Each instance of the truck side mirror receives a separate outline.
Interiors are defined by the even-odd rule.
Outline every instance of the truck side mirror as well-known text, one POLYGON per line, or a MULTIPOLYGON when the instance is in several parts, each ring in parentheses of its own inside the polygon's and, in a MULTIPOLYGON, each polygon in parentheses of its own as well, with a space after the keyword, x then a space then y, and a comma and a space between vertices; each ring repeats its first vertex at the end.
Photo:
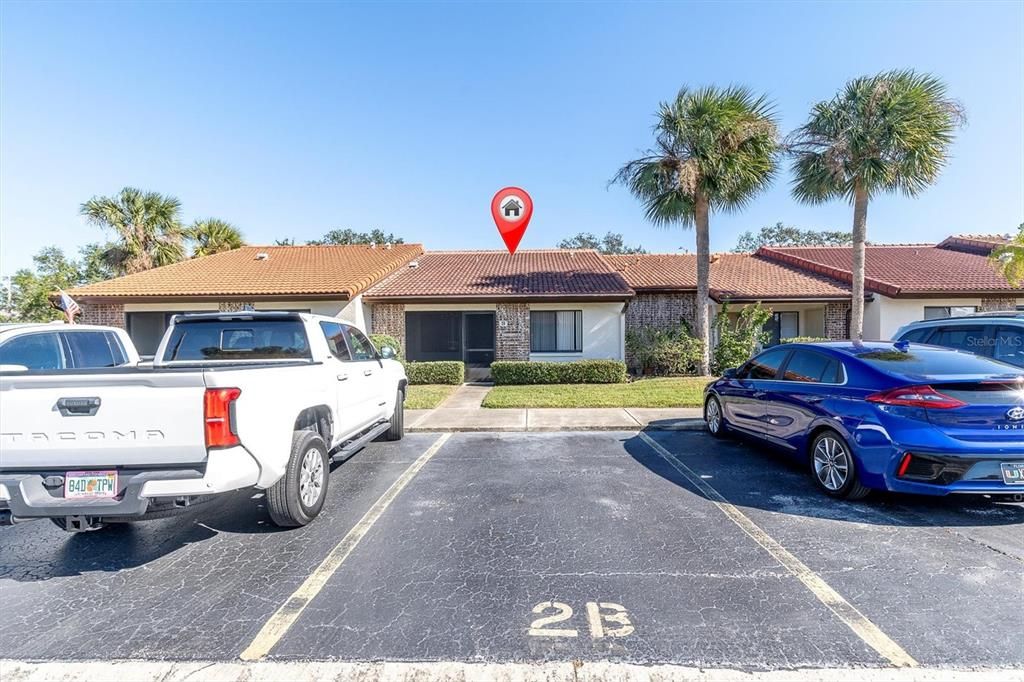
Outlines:
POLYGON ((383 359, 395 359, 396 355, 395 349, 389 346, 383 346, 380 350, 380 357, 383 359))

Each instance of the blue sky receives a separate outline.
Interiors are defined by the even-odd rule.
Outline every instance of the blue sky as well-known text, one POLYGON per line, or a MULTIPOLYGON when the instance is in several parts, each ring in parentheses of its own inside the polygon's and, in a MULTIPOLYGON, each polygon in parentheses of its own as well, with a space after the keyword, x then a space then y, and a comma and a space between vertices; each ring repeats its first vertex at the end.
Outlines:
MULTIPOLYGON (((495 4, 30 3, 0 3, 0 273, 9 274, 49 243, 70 249, 105 236, 77 216, 81 201, 131 185, 175 195, 182 200, 185 220, 214 215, 239 225, 249 243, 271 243, 277 238, 311 239, 332 228, 381 228, 438 249, 502 247, 489 213, 490 196, 503 185, 522 185, 534 197, 535 215, 521 248, 549 247, 577 231, 616 231, 656 252, 695 248, 692 231, 654 229, 625 189, 606 185, 618 167, 648 145, 655 106, 685 85, 740 83, 772 95, 785 132, 802 123, 813 102, 829 97, 850 77, 900 66, 937 73, 967 108, 970 123, 959 133, 951 163, 937 185, 920 198, 882 197, 869 208, 869 239, 880 242, 936 241, 953 232, 1011 232, 1024 218, 1024 7, 1020 2, 820 3, 495 4)), ((799 206, 789 197, 789 172, 783 172, 774 186, 739 214, 712 216, 712 248, 727 251, 741 232, 779 221, 807 228, 849 229, 852 211, 847 205, 799 206)))

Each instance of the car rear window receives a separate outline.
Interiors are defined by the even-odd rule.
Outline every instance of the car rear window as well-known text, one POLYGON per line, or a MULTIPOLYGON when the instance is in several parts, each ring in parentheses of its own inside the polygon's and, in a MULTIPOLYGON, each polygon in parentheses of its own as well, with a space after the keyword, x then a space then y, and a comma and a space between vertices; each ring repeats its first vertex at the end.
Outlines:
POLYGON ((787 364, 782 378, 787 381, 793 381, 817 383, 842 383, 842 375, 838 361, 821 353, 796 349, 787 364))
POLYGON ((917 346, 911 346, 907 353, 896 349, 875 348, 864 352, 855 353, 858 358, 870 365, 888 373, 907 376, 999 375, 1022 374, 1020 368, 985 357, 968 353, 917 346))
POLYGON ((73 363, 76 368, 95 368, 114 367, 122 364, 126 361, 115 336, 109 332, 95 331, 77 331, 75 332, 65 332, 64 336, 70 349, 73 363))
POLYGON ((298 320, 225 320, 211 319, 180 322, 175 325, 164 352, 163 361, 248 360, 306 359, 311 357, 308 341, 302 323, 298 320))

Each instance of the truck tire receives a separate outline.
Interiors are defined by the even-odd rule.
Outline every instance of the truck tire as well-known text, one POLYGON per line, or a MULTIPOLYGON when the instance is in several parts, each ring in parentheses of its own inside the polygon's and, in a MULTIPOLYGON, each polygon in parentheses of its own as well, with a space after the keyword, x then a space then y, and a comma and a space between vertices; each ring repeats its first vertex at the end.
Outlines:
POLYGON ((328 448, 320 436, 314 431, 303 430, 294 432, 290 457, 284 476, 266 491, 267 506, 272 520, 278 527, 295 527, 307 525, 319 514, 325 502, 329 477, 329 467, 328 448))
POLYGON ((401 440, 404 436, 404 393, 400 388, 397 393, 395 410, 390 420, 390 426, 385 435, 386 441, 396 441, 401 440))

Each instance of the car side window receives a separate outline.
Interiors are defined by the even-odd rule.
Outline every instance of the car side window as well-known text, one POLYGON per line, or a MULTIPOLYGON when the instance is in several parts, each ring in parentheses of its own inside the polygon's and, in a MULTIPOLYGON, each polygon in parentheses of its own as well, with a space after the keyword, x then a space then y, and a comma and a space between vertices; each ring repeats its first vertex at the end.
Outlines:
POLYGON ((64 369, 65 365, 64 355, 58 333, 54 332, 46 332, 25 335, 14 338, 0 346, 0 364, 20 365, 32 370, 64 369))
POLYGON ((933 329, 928 327, 911 330, 903 335, 900 339, 902 341, 907 341, 915 343, 925 343, 928 336, 932 333, 933 329))
POLYGON ((67 332, 63 334, 66 343, 70 351, 71 361, 75 368, 96 368, 113 367, 123 363, 119 352, 115 354, 115 350, 111 346, 109 333, 98 331, 83 331, 79 332, 67 332))
POLYGON ((359 361, 372 360, 376 360, 376 352, 369 340, 356 328, 345 326, 345 328, 352 354, 354 360, 359 361))
POLYGON ((841 374, 838 361, 821 353, 803 350, 796 350, 790 358, 786 366, 783 376, 783 380, 789 381, 813 383, 841 383, 841 374))
POLYGON ((331 353, 338 359, 342 361, 350 361, 352 357, 349 351, 345 338, 343 324, 321 321, 320 326, 326 340, 331 353))
POLYGON ((987 349, 991 342, 986 336, 984 326, 953 325, 940 328, 929 340, 929 344, 953 348, 979 354, 987 354, 987 349))
POLYGON ((994 340, 993 353, 994 359, 1024 368, 1024 329, 1011 327, 999 327, 994 340))
POLYGON ((775 379, 778 371, 782 363, 789 351, 788 349, 780 349, 776 350, 769 350, 754 358, 750 361, 747 370, 747 378, 752 379, 759 379, 766 380, 775 379))

